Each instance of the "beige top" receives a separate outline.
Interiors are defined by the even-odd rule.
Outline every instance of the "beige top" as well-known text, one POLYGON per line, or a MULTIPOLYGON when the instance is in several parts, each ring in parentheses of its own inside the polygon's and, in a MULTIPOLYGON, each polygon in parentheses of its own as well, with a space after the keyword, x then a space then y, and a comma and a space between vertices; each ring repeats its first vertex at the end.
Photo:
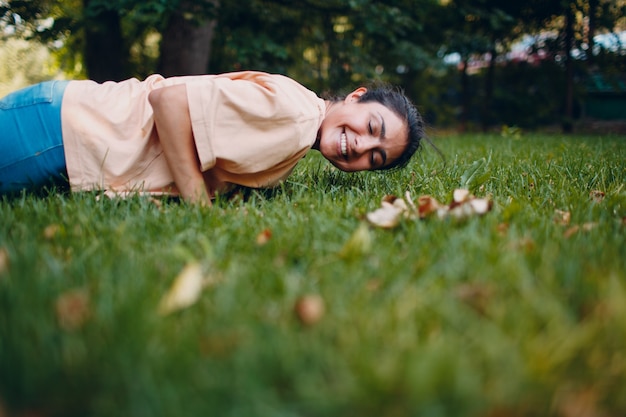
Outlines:
POLYGON ((155 74, 142 81, 132 79, 117 83, 113 82, 71 81, 65 92, 62 105, 62 125, 67 169, 72 190, 105 190, 115 192, 137 191, 155 193, 177 193, 154 127, 153 112, 148 100, 149 92, 158 88, 178 84, 186 84, 194 138, 203 171, 210 170, 222 181, 252 187, 267 187, 274 186, 289 175, 296 164, 312 146, 325 112, 324 101, 314 93, 287 77, 257 72, 226 73, 228 74, 164 78, 155 74))

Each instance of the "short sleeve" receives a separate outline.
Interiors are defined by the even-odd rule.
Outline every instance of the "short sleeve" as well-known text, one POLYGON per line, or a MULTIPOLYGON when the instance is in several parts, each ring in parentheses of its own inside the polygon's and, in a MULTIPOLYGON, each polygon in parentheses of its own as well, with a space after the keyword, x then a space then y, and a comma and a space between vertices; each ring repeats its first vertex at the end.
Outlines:
POLYGON ((295 165, 294 158, 300 158, 313 144, 324 113, 324 102, 309 90, 287 77, 255 72, 242 72, 196 79, 187 84, 188 102, 196 147, 203 172, 218 165, 222 171, 248 178, 255 175, 265 178, 267 173, 274 172, 280 167, 278 175, 284 174, 283 166, 291 169, 295 165))

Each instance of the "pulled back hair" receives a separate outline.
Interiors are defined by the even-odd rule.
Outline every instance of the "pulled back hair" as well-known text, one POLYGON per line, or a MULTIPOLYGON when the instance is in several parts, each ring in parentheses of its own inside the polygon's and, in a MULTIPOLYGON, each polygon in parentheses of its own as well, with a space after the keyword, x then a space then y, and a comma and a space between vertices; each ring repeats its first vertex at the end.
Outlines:
POLYGON ((422 139, 426 139, 424 123, 423 119, 417 109, 406 96, 402 90, 386 85, 377 85, 372 88, 369 88, 363 95, 359 97, 358 102, 362 103, 369 102, 377 102, 383 105, 392 111, 397 115, 406 123, 408 130, 408 142, 406 148, 396 160, 385 166, 376 170, 387 170, 405 167, 409 162, 412 156, 420 149, 422 139))

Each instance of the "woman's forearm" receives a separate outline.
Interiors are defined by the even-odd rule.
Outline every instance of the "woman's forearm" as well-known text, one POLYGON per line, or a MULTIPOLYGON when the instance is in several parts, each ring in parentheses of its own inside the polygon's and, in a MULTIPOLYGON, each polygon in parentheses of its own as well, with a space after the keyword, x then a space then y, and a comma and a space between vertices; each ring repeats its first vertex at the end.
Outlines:
POLYGON ((149 101, 153 109, 156 128, 167 162, 181 196, 187 201, 210 205, 211 196, 207 190, 201 169, 194 140, 187 98, 186 85, 174 85, 152 91, 149 96, 149 101))

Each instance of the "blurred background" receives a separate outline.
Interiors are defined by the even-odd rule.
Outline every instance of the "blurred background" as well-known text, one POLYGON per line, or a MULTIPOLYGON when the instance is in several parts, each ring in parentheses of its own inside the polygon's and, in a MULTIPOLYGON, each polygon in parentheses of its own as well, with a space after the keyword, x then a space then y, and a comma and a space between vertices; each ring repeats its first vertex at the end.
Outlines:
POLYGON ((0 1, 0 96, 31 83, 54 78, 88 78, 98 81, 143 77, 156 72, 168 76, 225 72, 252 69, 289 75, 319 94, 341 94, 373 79, 400 85, 421 110, 430 125, 439 129, 453 128, 462 131, 514 132, 518 129, 552 129, 567 132, 593 130, 626 133, 626 0, 270 0, 56 0, 0 1))

